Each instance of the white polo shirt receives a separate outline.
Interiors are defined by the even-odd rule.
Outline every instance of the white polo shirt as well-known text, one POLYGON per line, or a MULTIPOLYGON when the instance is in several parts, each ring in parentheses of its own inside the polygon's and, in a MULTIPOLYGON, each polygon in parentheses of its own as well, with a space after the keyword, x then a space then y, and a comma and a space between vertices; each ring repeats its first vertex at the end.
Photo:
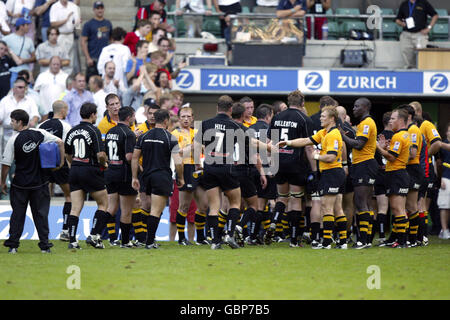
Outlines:
POLYGON ((63 6, 59 0, 50 8, 50 23, 65 20, 72 11, 73 14, 69 20, 59 28, 60 33, 69 33, 73 32, 76 27, 80 24, 80 12, 78 6, 72 2, 68 2, 66 7, 63 6))
POLYGON ((107 93, 102 89, 101 89, 92 95, 95 103, 97 106, 97 121, 95 125, 98 126, 98 125, 103 118, 105 116, 103 115, 106 110, 106 104, 105 99, 107 95, 107 93))
POLYGON ((113 43, 103 48, 101 53, 99 57, 97 67, 100 75, 104 76, 104 67, 107 62, 112 61, 115 63, 116 70, 115 71, 114 79, 121 81, 127 88, 127 81, 125 73, 127 62, 131 57, 131 53, 129 47, 125 45, 117 43, 113 43))
POLYGON ((52 107, 54 101, 58 100, 60 96, 66 88, 66 81, 68 74, 61 70, 58 74, 55 75, 48 70, 46 72, 40 73, 35 82, 34 89, 39 92, 40 102, 41 106, 44 111, 44 115, 53 110, 52 107))

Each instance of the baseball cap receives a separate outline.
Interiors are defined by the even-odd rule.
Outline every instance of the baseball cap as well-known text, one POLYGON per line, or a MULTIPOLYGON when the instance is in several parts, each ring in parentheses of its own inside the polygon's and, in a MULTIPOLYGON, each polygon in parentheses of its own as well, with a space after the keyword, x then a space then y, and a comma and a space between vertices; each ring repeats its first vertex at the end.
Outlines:
POLYGON ((145 100, 144 101, 143 105, 146 106, 150 107, 157 106, 159 108, 158 104, 157 104, 155 99, 151 98, 149 98, 145 100))
POLYGON ((31 24, 31 21, 21 17, 22 18, 18 18, 16 21, 15 26, 18 27, 22 25, 29 24, 31 24))
POLYGON ((104 7, 104 5, 102 1, 95 1, 93 5, 94 10, 95 9, 99 7, 104 7))

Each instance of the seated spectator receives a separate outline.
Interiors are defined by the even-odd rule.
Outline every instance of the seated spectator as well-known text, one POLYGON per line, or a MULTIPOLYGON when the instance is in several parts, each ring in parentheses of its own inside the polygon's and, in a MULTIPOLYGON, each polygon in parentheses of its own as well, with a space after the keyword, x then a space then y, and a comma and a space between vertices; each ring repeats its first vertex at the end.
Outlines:
POLYGON ((131 53, 135 56, 137 55, 137 51, 136 47, 137 43, 141 40, 146 40, 145 38, 151 30, 151 25, 149 21, 147 20, 139 20, 137 26, 137 30, 133 32, 128 32, 125 37, 123 44, 129 47, 131 53))
MULTIPOLYGON (((331 0, 307 0, 308 13, 313 14, 325 14, 327 10, 331 8, 331 0)), ((315 17, 314 22, 314 35, 315 39, 323 39, 322 31, 322 27, 327 21, 327 17, 315 17)), ((306 19, 307 27, 307 38, 311 40, 311 18, 307 17, 306 19)))
POLYGON ((112 61, 110 61, 105 64, 105 72, 103 78, 104 86, 103 84, 104 90, 107 94, 112 93, 116 94, 121 98, 122 94, 126 89, 122 81, 120 80, 114 79, 114 78, 116 71, 115 63, 112 61))
POLYGON ((11 73, 10 69, 18 65, 22 64, 22 60, 8 48, 7 44, 4 41, 0 40, 0 100, 10 92, 11 85, 10 81, 11 77, 11 73))
POLYGON ((103 88, 104 84, 102 79, 101 77, 97 75, 98 76, 91 76, 88 83, 89 86, 89 90, 92 92, 93 96, 94 102, 97 106, 97 117, 96 126, 99 126, 98 125, 103 118, 103 115, 106 110, 106 103, 105 99, 107 95, 107 94, 103 88))
POLYGON ((0 38, 1 40, 2 36, 8 35, 11 31, 11 29, 8 24, 9 18, 7 12, 6 6, 4 2, 2 1, 0 1, 0 38))
POLYGON ((52 110, 52 106, 54 101, 59 100, 60 95, 63 93, 66 87, 66 82, 68 74, 64 72, 61 68, 61 57, 55 56, 50 59, 50 63, 49 68, 47 71, 40 73, 35 82, 34 89, 39 92, 40 102, 41 107, 43 111, 41 112, 42 116, 42 120, 46 120, 48 113, 52 110))
POLYGON ((166 94, 170 93, 170 92, 172 88, 172 81, 168 78, 169 76, 167 72, 161 70, 156 73, 155 84, 157 88, 157 91, 156 95, 158 102, 160 98, 160 97, 166 94))
POLYGON ((125 73, 126 65, 128 61, 131 57, 131 52, 128 46, 123 44, 125 37, 127 33, 123 28, 117 27, 112 30, 111 37, 111 42, 107 47, 103 48, 99 58, 97 66, 99 74, 103 76, 105 71, 104 67, 107 61, 113 61, 115 64, 115 72, 114 79, 121 81, 125 88, 128 81, 127 81, 125 73))
POLYGON ((41 73, 47 71, 49 68, 50 63, 50 59, 55 56, 60 57, 63 70, 67 73, 70 60, 68 53, 58 42, 59 32, 58 28, 54 27, 47 28, 47 36, 48 40, 38 45, 36 52, 36 59, 39 64, 41 73))
POLYGON ((201 37, 202 28, 203 24, 203 14, 210 16, 212 13, 212 5, 211 0, 207 0, 207 10, 205 11, 203 0, 176 0, 176 15, 179 16, 183 15, 183 19, 187 30, 187 38, 201 37), (185 15, 185 13, 197 13, 202 15, 185 15))
POLYGON ((35 49, 33 40, 25 35, 27 34, 31 24, 31 21, 23 18, 16 19, 16 31, 4 37, 2 41, 6 42, 11 51, 13 51, 16 55, 22 59, 22 64, 18 66, 11 68, 11 83, 13 83, 17 77, 18 72, 25 69, 32 69, 32 64, 35 60, 35 49))
POLYGON ((167 32, 163 29, 158 27, 158 28, 152 30, 152 40, 149 44, 148 50, 148 54, 150 54, 154 52, 159 50, 158 42, 159 40, 160 39, 167 36, 166 33, 167 32))
POLYGON ((150 62, 150 60, 147 56, 148 52, 148 42, 145 40, 139 40, 139 41, 136 46, 136 49, 137 53, 135 57, 134 56, 129 59, 127 63, 125 71, 127 80, 129 81, 133 76, 137 76, 141 66, 145 63, 150 62))

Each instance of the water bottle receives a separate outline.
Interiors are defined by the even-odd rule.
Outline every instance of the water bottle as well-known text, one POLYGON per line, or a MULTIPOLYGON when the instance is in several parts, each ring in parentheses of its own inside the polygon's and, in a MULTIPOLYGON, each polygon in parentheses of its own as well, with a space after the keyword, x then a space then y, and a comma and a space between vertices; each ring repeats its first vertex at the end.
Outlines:
POLYGON ((188 31, 188 38, 194 38, 195 34, 194 26, 191 24, 189 24, 188 31))
POLYGON ((328 24, 326 23, 325 22, 322 26, 322 40, 327 40, 328 38, 328 24))

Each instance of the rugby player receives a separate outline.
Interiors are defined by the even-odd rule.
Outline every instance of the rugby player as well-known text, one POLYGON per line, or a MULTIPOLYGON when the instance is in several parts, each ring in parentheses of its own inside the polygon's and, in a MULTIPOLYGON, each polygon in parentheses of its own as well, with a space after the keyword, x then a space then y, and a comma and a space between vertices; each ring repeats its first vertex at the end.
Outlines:
POLYGON ((245 127, 249 127, 254 124, 256 123, 257 119, 254 115, 253 117, 254 109, 254 102, 251 98, 246 96, 246 97, 241 98, 239 102, 244 106, 245 110, 245 112, 243 124, 245 127))

